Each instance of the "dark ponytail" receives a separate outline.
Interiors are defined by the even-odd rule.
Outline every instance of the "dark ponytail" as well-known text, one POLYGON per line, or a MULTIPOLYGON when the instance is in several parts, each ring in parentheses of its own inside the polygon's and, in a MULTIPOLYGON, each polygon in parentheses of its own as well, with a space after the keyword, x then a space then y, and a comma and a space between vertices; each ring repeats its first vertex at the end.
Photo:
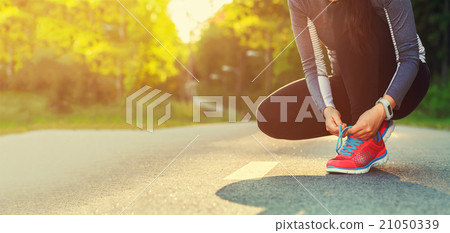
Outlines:
POLYGON ((375 16, 375 13, 370 1, 371 0, 341 0, 339 4, 342 11, 341 17, 344 17, 342 21, 344 25, 342 25, 343 33, 349 36, 348 37, 350 45, 359 53, 364 54, 372 52, 371 41, 375 40, 373 30, 371 26, 375 16))

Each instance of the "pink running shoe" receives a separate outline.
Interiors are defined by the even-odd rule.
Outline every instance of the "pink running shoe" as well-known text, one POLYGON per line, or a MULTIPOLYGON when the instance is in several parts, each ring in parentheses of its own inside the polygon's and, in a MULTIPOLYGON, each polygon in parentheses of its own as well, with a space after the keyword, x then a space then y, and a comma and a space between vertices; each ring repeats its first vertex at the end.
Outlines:
POLYGON ((378 166, 387 163, 388 157, 386 148, 380 132, 377 132, 377 139, 371 138, 365 141, 355 138, 351 135, 348 136, 344 145, 342 147, 342 135, 346 130, 352 128, 350 126, 341 131, 341 128, 336 149, 337 155, 335 158, 328 161, 326 170, 327 172, 357 174, 367 173, 372 166, 378 166))

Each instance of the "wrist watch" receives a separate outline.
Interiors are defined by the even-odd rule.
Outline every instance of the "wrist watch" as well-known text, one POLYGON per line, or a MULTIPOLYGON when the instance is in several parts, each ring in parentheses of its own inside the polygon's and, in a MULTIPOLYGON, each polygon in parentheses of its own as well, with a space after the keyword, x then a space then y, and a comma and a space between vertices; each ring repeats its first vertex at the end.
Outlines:
POLYGON ((381 103, 384 107, 386 114, 386 119, 384 120, 388 120, 392 119, 393 115, 392 107, 391 106, 389 101, 383 98, 380 98, 376 103, 376 104, 381 103))

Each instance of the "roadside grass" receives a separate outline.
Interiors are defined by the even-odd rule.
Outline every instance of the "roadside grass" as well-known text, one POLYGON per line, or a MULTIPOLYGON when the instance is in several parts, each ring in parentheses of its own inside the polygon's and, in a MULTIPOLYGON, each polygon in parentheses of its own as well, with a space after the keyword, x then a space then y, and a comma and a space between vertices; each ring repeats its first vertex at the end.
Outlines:
POLYGON ((406 125, 422 127, 433 128, 443 130, 450 130, 450 117, 444 118, 440 118, 438 119, 427 116, 423 111, 414 111, 414 112, 405 118, 397 121, 395 122, 401 125, 406 125))
MULTIPOLYGON (((107 104, 96 104, 85 106, 72 106, 72 111, 68 113, 57 113, 49 109, 46 97, 37 94, 9 91, 5 92, 0 92, 0 135, 18 133, 42 129, 138 129, 134 126, 130 125, 125 122, 125 102, 118 102, 107 104)), ((172 118, 158 128, 192 125, 197 124, 192 122, 192 104, 183 102, 171 101, 172 107, 172 118)), ((439 129, 450 130, 450 118, 440 119, 434 119, 427 116, 424 112, 417 111, 404 119, 397 121, 398 124, 425 127, 429 127, 439 129)), ((201 124, 206 123, 226 122, 228 113, 224 112, 224 118, 206 118, 202 115, 201 124)), ((165 108, 158 108, 155 113, 156 116, 162 116, 165 108)), ((239 113, 237 115, 244 115, 239 113)))
MULTIPOLYGON (((37 94, 6 91, 8 92, 0 92, 0 135, 25 132, 32 130, 45 129, 138 129, 134 126, 126 123, 125 114, 125 101, 106 104, 96 104, 85 106, 72 106, 72 110, 68 113, 58 113, 49 109, 46 98, 37 94)), ((192 104, 183 102, 171 101, 172 109, 172 118, 168 121, 157 128, 193 125, 192 118, 192 104)), ((221 122, 225 120, 217 118, 206 119, 202 117, 200 122, 205 123, 221 122)), ((155 116, 162 116, 165 108, 158 108, 155 112, 155 116)))

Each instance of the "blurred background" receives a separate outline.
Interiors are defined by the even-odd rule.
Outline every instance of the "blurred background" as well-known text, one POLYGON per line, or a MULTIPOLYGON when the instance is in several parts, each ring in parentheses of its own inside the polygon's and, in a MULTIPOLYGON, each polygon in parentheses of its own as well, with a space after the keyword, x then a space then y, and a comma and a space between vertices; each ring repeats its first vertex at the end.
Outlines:
MULTIPOLYGON (((293 39, 288 9, 286 0, 195 0, 123 0, 119 1, 165 46, 161 46, 116 0, 0 0, 0 135, 36 129, 71 128, 132 128, 125 121, 125 97, 146 84, 172 94, 172 119, 162 126, 192 125, 192 95, 250 96, 254 100, 261 95, 266 95, 291 81, 303 78, 303 71, 295 43, 288 47, 274 63, 266 69, 256 81, 252 81, 293 39), (200 82, 196 81, 177 60, 181 62, 200 82)), ((450 129, 450 112, 449 31, 450 23, 449 0, 412 0, 415 13, 417 28, 427 51, 427 61, 432 72, 432 86, 426 98, 415 112, 399 123, 450 129)), ((238 114, 244 115, 248 109, 242 101, 237 101, 238 114)), ((228 117, 221 119, 208 119, 212 121, 228 121, 228 117)), ((225 96, 225 106, 229 105, 225 96)))

